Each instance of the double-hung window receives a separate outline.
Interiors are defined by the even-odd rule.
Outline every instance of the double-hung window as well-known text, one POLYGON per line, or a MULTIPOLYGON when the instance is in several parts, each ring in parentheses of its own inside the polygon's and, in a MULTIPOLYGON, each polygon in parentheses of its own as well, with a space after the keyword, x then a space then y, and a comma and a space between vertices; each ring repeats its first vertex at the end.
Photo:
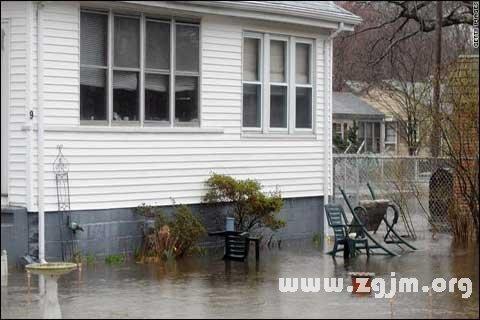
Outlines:
POLYGON ((262 114, 261 115, 262 95, 262 65, 262 36, 250 34, 245 36, 243 50, 243 128, 261 128, 262 114))
POLYGON ((81 21, 80 51, 81 55, 80 82, 80 118, 83 123, 118 125, 134 125, 199 126, 199 24, 179 22, 174 19, 164 20, 144 15, 128 15, 82 10, 81 21))
POLYGON ((114 124, 119 123, 125 124, 131 122, 138 123, 140 119, 139 105, 140 105, 139 85, 140 79, 140 21, 139 17, 120 16, 114 16, 114 28, 113 32, 114 36, 113 51, 113 86, 112 90, 113 94, 113 114, 112 118, 114 124))
POLYGON ((145 43, 146 43, 145 60, 145 124, 170 124, 170 73, 171 23, 159 20, 148 19, 146 20, 145 43))
POLYGON ((295 96, 295 129, 312 129, 312 92, 313 88, 312 83, 312 66, 311 68, 312 60, 312 47, 311 43, 297 42, 295 44, 295 96))
POLYGON ((83 121, 94 121, 97 123, 106 123, 107 119, 107 92, 108 54, 108 15, 85 12, 81 14, 81 38, 80 59, 81 63, 80 74, 80 119, 83 121))
POLYGON ((199 72, 199 33, 198 26, 187 24, 183 24, 177 23, 175 31, 175 50, 176 54, 174 58, 175 62, 175 125, 186 126, 199 124, 198 104, 199 72))
POLYGON ((247 131, 252 131, 293 133, 297 131, 312 131, 313 125, 313 112, 312 108, 313 90, 313 40, 303 39, 298 39, 294 37, 245 32, 243 40, 243 117, 242 127, 247 131))
POLYGON ((270 104, 270 128, 274 129, 288 129, 288 49, 288 41, 278 38, 271 38, 270 43, 270 104))

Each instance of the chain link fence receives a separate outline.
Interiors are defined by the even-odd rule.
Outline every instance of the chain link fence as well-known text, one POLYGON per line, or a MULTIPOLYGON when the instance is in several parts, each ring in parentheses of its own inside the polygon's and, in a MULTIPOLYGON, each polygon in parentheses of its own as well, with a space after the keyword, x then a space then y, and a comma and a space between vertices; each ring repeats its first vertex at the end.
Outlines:
POLYGON ((371 185, 377 199, 388 199, 393 200, 400 210, 400 218, 396 227, 400 234, 414 238, 425 238, 432 233, 449 232, 448 211, 453 200, 453 176, 446 159, 419 157, 405 157, 378 155, 367 155, 333 154, 333 170, 334 202, 344 204, 345 212, 349 213, 338 187, 344 189, 352 205, 356 206, 360 200, 372 199, 367 183, 371 185))

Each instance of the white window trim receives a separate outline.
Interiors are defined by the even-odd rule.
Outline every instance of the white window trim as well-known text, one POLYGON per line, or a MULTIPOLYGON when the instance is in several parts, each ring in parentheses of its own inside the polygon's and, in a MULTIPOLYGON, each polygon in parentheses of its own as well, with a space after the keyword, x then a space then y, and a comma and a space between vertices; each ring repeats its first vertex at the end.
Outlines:
POLYGON ((394 136, 393 140, 387 140, 387 135, 385 132, 385 144, 392 145, 396 145, 397 141, 397 122, 395 121, 386 121, 385 123, 385 127, 386 129, 389 125, 392 130, 393 128, 394 136))
POLYGON ((113 42, 108 44, 112 49, 111 63, 112 79, 111 77, 112 85, 112 99, 111 114, 108 116, 112 126, 143 126, 141 111, 144 107, 144 102, 141 97, 142 97, 143 86, 142 75, 143 52, 142 47, 143 39, 144 35, 142 31, 142 16, 135 15, 117 14, 110 11, 112 16, 112 25, 111 34, 113 42), (113 79, 115 70, 116 71, 134 72, 138 73, 138 79, 139 83, 138 88, 139 91, 138 96, 139 101, 138 102, 138 120, 134 121, 135 120, 123 121, 113 120, 113 79), (138 20, 139 26, 139 41, 139 64, 138 68, 126 67, 116 67, 114 63, 114 54, 115 30, 115 17, 123 18, 134 19, 138 20))
POLYGON ((266 136, 274 136, 297 135, 302 136, 314 134, 316 122, 316 56, 315 39, 290 35, 284 35, 272 34, 260 31, 244 31, 242 38, 242 99, 241 103, 242 117, 242 131, 245 137, 250 137, 249 133, 260 133, 266 136), (243 127, 243 84, 256 84, 261 86, 260 127, 243 127), (274 128, 270 126, 270 85, 283 86, 287 87, 287 128, 274 128), (243 64, 244 38, 254 38, 260 40, 259 81, 243 81, 243 64), (281 83, 275 82, 270 83, 270 44, 271 40, 286 41, 285 51, 285 64, 286 82, 281 83), (311 89, 311 110, 312 114, 311 119, 311 128, 296 128, 295 118, 296 110, 296 87, 303 87, 311 89), (296 43, 304 43, 310 46, 309 54, 310 58, 309 70, 310 74, 310 83, 306 84, 296 84, 295 61, 296 43))
POLYGON ((291 60, 292 68, 291 77, 291 81, 293 89, 291 90, 293 94, 292 105, 292 122, 291 129, 292 133, 299 132, 303 134, 308 133, 313 133, 314 128, 315 112, 315 87, 316 89, 315 80, 315 64, 314 53, 315 55, 314 46, 315 43, 313 39, 309 39, 292 37, 292 47, 291 51, 293 56, 291 60), (296 128, 296 87, 301 88, 311 88, 311 128, 296 128), (309 50, 309 84, 296 84, 296 72, 295 68, 296 64, 296 44, 308 44, 310 49, 309 50))
MULTIPOLYGON (((145 75, 147 74, 164 75, 168 76, 169 92, 169 100, 171 99, 172 66, 171 63, 173 54, 172 41, 172 29, 174 25, 174 19, 169 20, 146 18, 143 14, 144 20, 142 24, 142 28, 144 28, 142 39, 143 42, 142 47, 143 48, 142 55, 142 78, 143 88, 145 85, 145 75), (170 60, 169 69, 146 68, 146 38, 147 34, 146 32, 147 22, 150 22, 169 25, 170 29, 170 60)), ((172 127, 171 117, 173 106, 170 100, 168 108, 169 112, 169 121, 145 120, 145 90, 142 90, 142 99, 143 107, 141 108, 142 118, 142 127, 172 127)))
POLYGON ((263 65, 264 57, 264 36, 260 33, 250 32, 246 31, 248 32, 243 32, 242 43, 242 48, 241 52, 242 58, 242 70, 241 74, 242 82, 242 91, 241 100, 242 98, 241 107, 241 115, 242 130, 246 132, 261 132, 263 127, 264 111, 263 113, 265 103, 263 97, 264 83, 263 79, 264 79, 263 65), (243 84, 249 84, 260 85, 260 127, 243 127, 243 84), (250 38, 259 40, 258 74, 259 80, 257 81, 251 81, 243 80, 243 65, 244 43, 244 38, 250 38))
POLYGON ((291 106, 290 100, 291 76, 290 68, 291 62, 290 37, 286 36, 278 35, 270 35, 268 43, 267 41, 265 44, 268 48, 269 55, 268 56, 269 65, 268 66, 268 74, 265 79, 266 79, 265 84, 266 82, 269 92, 269 102, 265 109, 268 109, 268 131, 278 133, 288 133, 290 125, 291 118, 290 114, 291 106), (286 87, 286 92, 287 96, 286 99, 287 103, 286 118, 286 127, 284 128, 271 127, 270 119, 270 115, 271 105, 270 100, 271 86, 275 86, 286 87), (284 62, 285 78, 285 82, 270 82, 270 47, 271 41, 283 41, 285 44, 284 48, 285 50, 284 62))
POLYGON ((197 128, 202 127, 201 104, 201 79, 202 59, 201 55, 202 49, 201 27, 200 23, 177 22, 175 18, 168 20, 160 17, 156 20, 153 14, 147 18, 144 13, 133 12, 130 14, 116 13, 111 9, 105 11, 86 8, 81 8, 79 13, 86 12, 105 15, 108 17, 107 28, 107 66, 96 66, 84 65, 80 63, 80 67, 90 67, 107 70, 106 77, 107 120, 84 120, 80 119, 80 125, 115 127, 119 126, 148 127, 164 127, 179 128, 190 127, 197 128), (130 71, 139 73, 139 108, 138 113, 139 117, 139 121, 113 121, 113 71, 130 71), (140 27, 140 35, 139 68, 117 67, 113 66, 114 44, 114 17, 122 17, 139 19, 140 27), (145 121, 145 73, 152 73, 169 75, 170 82, 169 99, 169 124, 165 121, 145 121), (166 23, 170 24, 170 70, 150 69, 145 69, 146 53, 146 21, 153 21, 159 23, 166 23), (194 26, 199 29, 199 59, 198 72, 194 72, 176 71, 175 47, 176 33, 176 25, 185 25, 194 26), (197 78, 197 107, 198 123, 182 122, 175 123, 175 76, 189 76, 197 78))

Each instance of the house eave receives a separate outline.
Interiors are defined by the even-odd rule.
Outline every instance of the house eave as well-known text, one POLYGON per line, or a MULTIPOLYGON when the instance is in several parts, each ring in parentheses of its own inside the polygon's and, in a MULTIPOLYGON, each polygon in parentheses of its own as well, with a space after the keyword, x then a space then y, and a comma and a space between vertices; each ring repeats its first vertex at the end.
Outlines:
POLYGON ((275 7, 271 5, 246 5, 241 2, 203 1, 120 1, 124 3, 153 8, 162 8, 180 12, 191 13, 202 15, 208 14, 234 17, 239 18, 245 18, 276 22, 288 23, 330 29, 338 29, 340 23, 344 22, 344 31, 353 31, 355 25, 359 24, 362 20, 359 16, 324 11, 320 13, 315 11, 315 13, 304 10, 293 11, 275 7))

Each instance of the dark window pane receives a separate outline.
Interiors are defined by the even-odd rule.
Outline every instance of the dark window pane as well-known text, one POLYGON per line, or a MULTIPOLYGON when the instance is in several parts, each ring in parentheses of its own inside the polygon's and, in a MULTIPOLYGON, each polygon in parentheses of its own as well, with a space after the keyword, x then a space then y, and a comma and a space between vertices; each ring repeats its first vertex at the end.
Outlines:
POLYGON ((145 120, 158 121, 169 121, 169 75, 145 74, 145 120))
POLYGON ((261 100, 260 102, 261 95, 260 90, 261 86, 253 84, 243 84, 243 127, 260 127, 261 115, 261 100))
POLYGON ((100 66, 107 66, 107 27, 108 19, 107 15, 82 12, 81 15, 81 38, 80 42, 81 58, 81 64, 95 65, 100 66))
POLYGON ((176 70, 183 71, 198 72, 199 68, 199 28, 195 26, 183 25, 176 24, 176 70))
POLYGON ((148 68, 170 70, 170 25, 165 23, 147 21, 146 26, 146 67, 148 68))
POLYGON ((138 105, 139 101, 138 94, 138 73, 134 72, 114 71, 113 78, 113 120, 118 121, 138 121, 139 118, 138 113, 139 108, 138 105))
POLYGON ((287 128, 287 87, 283 86, 271 86, 270 101, 270 127, 275 128, 287 128))
POLYGON ((114 66, 119 67, 124 67, 139 68, 139 48, 140 38, 139 19, 120 17, 115 17, 114 22, 115 26, 114 33, 114 66))
POLYGON ((297 87, 296 90, 296 128, 312 128, 312 99, 311 88, 305 88, 297 87))
POLYGON ((198 77, 193 77, 177 76, 175 79, 175 122, 189 122, 192 124, 199 124, 198 117, 198 77))
POLYGON ((259 74, 258 70, 259 60, 260 40, 253 38, 244 38, 243 59, 243 81, 259 81, 259 74))
POLYGON ((106 70, 89 68, 81 68, 80 75, 80 112, 81 120, 106 120, 106 70))

